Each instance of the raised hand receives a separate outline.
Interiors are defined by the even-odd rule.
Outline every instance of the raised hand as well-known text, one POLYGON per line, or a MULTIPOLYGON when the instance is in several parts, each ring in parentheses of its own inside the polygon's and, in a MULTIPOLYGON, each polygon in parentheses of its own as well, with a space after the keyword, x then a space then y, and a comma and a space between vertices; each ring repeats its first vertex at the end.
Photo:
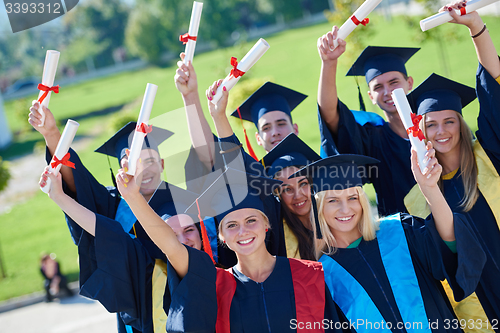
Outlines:
POLYGON ((418 159, 416 151, 412 149, 411 156, 411 168, 415 178, 423 193, 425 188, 430 188, 437 187, 437 183, 440 178, 442 171, 442 167, 439 163, 435 155, 435 150, 433 147, 432 142, 428 141, 426 146, 427 150, 425 160, 429 161, 427 166, 422 173, 418 164, 418 159))
POLYGON ((454 18, 449 22, 452 23, 461 24, 467 26, 470 30, 472 36, 480 32, 484 25, 484 24, 478 13, 475 11, 462 16, 456 13, 455 10, 459 10, 462 8, 466 7, 467 1, 455 1, 457 2, 450 3, 444 6, 440 10, 440 12, 445 11, 449 11, 449 14, 454 18))
POLYGON ((65 195, 62 189, 62 177, 59 172, 55 175, 49 171, 49 166, 46 166, 43 172, 40 177, 39 184, 40 187, 50 186, 49 192, 47 193, 49 197, 57 203, 57 199, 64 195, 65 195), (47 179, 50 179, 51 182, 50 185, 47 185, 47 179))
POLYGON ((38 100, 34 100, 29 110, 30 110, 28 122, 32 125, 34 129, 42 134, 46 138, 52 135, 60 135, 59 129, 57 127, 55 119, 53 115, 49 109, 42 105, 43 111, 45 114, 45 121, 43 126, 40 126, 42 122, 41 123, 42 116, 40 112, 39 113, 40 104, 38 100))
POLYGON ((223 86, 222 96, 216 105, 211 102, 213 97, 223 80, 219 79, 212 84, 206 91, 206 95, 208 100, 208 105, 210 113, 212 117, 225 116, 225 112, 227 107, 229 92, 223 86))
MULTIPOLYGON (((197 78, 196 73, 193 66, 189 61, 187 65, 182 62, 184 61, 178 61, 177 63, 178 69, 176 70, 176 74, 174 78, 175 84, 180 93, 185 96, 192 93, 198 93, 197 88, 198 90, 197 78)), ((182 52, 180 55, 181 60, 185 59, 185 53, 182 52)))
POLYGON ((346 47, 346 43, 343 39, 338 39, 338 47, 334 49, 334 41, 336 37, 337 39, 337 35, 339 28, 335 25, 332 30, 328 32, 324 35, 322 37, 318 38, 317 45, 318 50, 321 60, 325 62, 328 61, 334 61, 338 59, 345 51, 346 47))

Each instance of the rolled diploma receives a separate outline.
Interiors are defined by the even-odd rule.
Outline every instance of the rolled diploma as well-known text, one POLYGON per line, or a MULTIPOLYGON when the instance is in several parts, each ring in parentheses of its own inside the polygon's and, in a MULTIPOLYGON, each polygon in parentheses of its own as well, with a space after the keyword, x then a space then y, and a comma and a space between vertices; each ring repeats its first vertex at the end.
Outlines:
MULTIPOLYGON (((77 130, 79 126, 79 123, 73 120, 69 119, 64 129, 55 151, 54 156, 56 157, 60 160, 67 154, 71 145, 73 141, 77 130)), ((63 164, 58 164, 56 168, 52 168, 51 164, 54 160, 54 157, 53 157, 51 162, 49 164, 49 172, 51 172, 55 175, 57 175, 59 171, 63 164)), ((43 187, 40 189, 47 194, 50 190, 51 186, 51 182, 50 178, 47 178, 46 185, 43 187)))
MULTIPOLYGON (((366 18, 377 6, 383 0, 366 0, 353 14, 360 22, 366 18)), ((334 50, 338 45, 338 38, 345 40, 347 37, 357 26, 350 17, 340 28, 337 34, 337 38, 334 41, 334 50)))
MULTIPOLYGON (((46 55, 42 79, 42 84, 49 87, 53 86, 57 68, 60 52, 53 50, 47 50, 46 55)), ((42 105, 48 108, 50 97, 52 92, 51 90, 42 102, 40 106, 39 111, 42 117, 40 127, 44 125, 45 118, 45 114, 43 111, 42 105)), ((44 93, 44 91, 40 91, 39 93, 38 100, 44 93)))
MULTIPOLYGON (((436 14, 420 21, 420 26, 422 31, 425 31, 450 21, 453 19, 447 10, 436 14)), ((465 7, 466 13, 469 13, 476 10, 498 1, 500 0, 472 0, 467 2, 465 7)), ((454 10, 459 15, 461 15, 460 10, 454 10)))
MULTIPOLYGON (((405 92, 402 88, 397 88, 392 93, 392 97, 404 126, 406 130, 414 125, 411 118, 412 111, 407 99, 405 92)), ((413 136, 413 134, 409 134, 409 138, 413 148, 417 151, 417 155, 420 168, 422 172, 428 163, 423 161, 425 157, 427 150, 424 142, 413 136)))
MULTIPOLYGON (((256 43, 238 64, 236 69, 246 72, 255 64, 270 47, 268 43, 264 39, 260 38, 256 43)), ((215 106, 222 96, 223 87, 226 87, 227 91, 231 90, 234 87, 241 77, 235 78, 231 74, 227 74, 229 75, 224 79, 222 83, 218 88, 216 93, 211 101, 215 106)))
MULTIPOLYGON (((189 28, 188 32, 189 36, 197 36, 199 28, 200 21, 203 5, 204 4, 200 2, 194 1, 192 11, 189 28)), ((185 49, 185 53, 184 64, 187 64, 188 62, 193 60, 195 50, 196 42, 190 39, 188 39, 185 49)))
MULTIPOLYGON (((148 83, 146 89, 137 123, 137 126, 139 126, 143 123, 147 125, 149 121, 152 108, 157 90, 158 86, 150 83, 148 83)), ((135 175, 136 170, 137 166, 137 161, 141 153, 145 135, 141 132, 134 130, 134 134, 130 148, 130 153, 128 159, 128 170, 126 173, 130 175, 135 175)))

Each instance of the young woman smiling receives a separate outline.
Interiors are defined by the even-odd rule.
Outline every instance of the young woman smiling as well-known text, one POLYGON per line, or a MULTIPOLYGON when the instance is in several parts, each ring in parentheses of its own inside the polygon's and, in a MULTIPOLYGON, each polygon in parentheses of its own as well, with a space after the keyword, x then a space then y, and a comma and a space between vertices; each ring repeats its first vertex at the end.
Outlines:
MULTIPOLYGON (((500 114, 500 61, 486 26, 476 11, 462 16, 457 16, 454 11, 450 11, 454 22, 468 27, 474 44, 479 62, 476 78, 476 90, 434 74, 427 79, 408 96, 414 112, 423 117, 420 126, 427 140, 435 146, 437 159, 443 167, 443 175, 439 182, 440 187, 452 211, 462 213, 467 216, 479 239, 488 258, 475 293, 489 320, 489 324, 485 320, 484 325, 494 325, 500 320, 500 287, 497 281, 500 274, 500 179, 499 175, 500 165, 500 138, 499 134, 500 114), (462 117, 462 108, 477 97, 479 101, 478 131, 475 133, 476 139, 462 117)), ((423 216, 427 213, 425 202, 417 189, 413 188, 405 199, 405 203, 410 213, 423 216)), ((479 312, 474 312, 474 316, 457 312, 459 316, 466 320, 474 318, 482 312, 479 306, 479 312)), ((460 2, 444 7, 443 9, 460 9, 466 3, 460 2)), ((454 309, 458 311, 466 305, 462 303, 454 309)), ((474 302, 474 295, 467 302, 474 302)), ((496 324, 496 331, 500 331, 500 327, 496 324)))
POLYGON ((187 212, 196 216, 217 216, 220 240, 236 254, 238 263, 229 270, 216 269, 207 255, 182 245, 176 238, 169 226, 164 223, 140 196, 135 180, 121 170, 117 177, 118 188, 152 239, 169 259, 168 282, 172 297, 167 324, 167 332, 282 332, 295 331, 294 327, 303 332, 343 331, 334 327, 339 321, 337 310, 325 286, 323 272, 319 263, 272 256, 266 248, 265 240, 271 224, 264 212, 263 196, 272 194, 272 185, 278 185, 279 181, 256 176, 228 168, 196 201, 187 212), (330 323, 326 328, 323 324, 325 319, 330 323))
POLYGON ((355 323, 356 332, 371 332, 375 330, 390 332, 461 332, 460 327, 445 326, 446 321, 456 320, 448 300, 444 297, 440 279, 448 279, 458 299, 469 295, 474 289, 486 257, 463 215, 452 213, 437 185, 442 169, 434 155, 435 151, 429 142, 427 156, 429 163, 428 168, 422 175, 417 163, 416 154, 412 154, 412 170, 419 186, 433 212, 426 220, 400 213, 375 221, 371 213, 368 199, 362 188, 362 170, 358 170, 358 166, 375 163, 376 159, 358 155, 336 155, 313 163, 300 170, 294 176, 308 175, 312 177, 318 209, 318 223, 323 238, 316 240, 317 256, 325 271, 325 279, 333 298, 350 322, 355 323), (464 252, 461 246, 468 246, 464 252))
POLYGON ((279 234, 284 241, 286 249, 286 254, 288 258, 315 260, 315 258, 311 220, 311 194, 310 179, 306 177, 288 178, 301 168, 311 162, 319 160, 320 156, 313 151, 306 143, 300 140, 295 134, 291 133, 269 152, 262 160, 267 176, 282 181, 282 183, 276 192, 276 194, 281 204, 281 217, 283 232, 279 234))

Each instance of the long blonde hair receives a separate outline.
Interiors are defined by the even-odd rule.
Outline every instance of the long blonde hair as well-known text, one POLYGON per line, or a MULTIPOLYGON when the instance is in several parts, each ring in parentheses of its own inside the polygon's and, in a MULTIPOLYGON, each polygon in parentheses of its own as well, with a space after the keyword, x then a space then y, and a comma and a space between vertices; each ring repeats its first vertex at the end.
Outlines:
MULTIPOLYGON (((473 150, 473 144, 474 140, 472 131, 463 118, 461 114, 457 112, 460 125, 460 172, 464 189, 464 196, 460 203, 460 207, 462 207, 464 212, 467 212, 471 210, 475 204, 479 196, 479 191, 477 183, 478 181, 478 169, 473 150)), ((425 120, 426 122, 426 115, 425 113, 420 125, 420 127, 427 138, 425 120)), ((442 192, 443 190, 443 183, 441 178, 438 184, 442 192)))
MULTIPOLYGON (((318 219, 320 228, 323 238, 321 239, 315 239, 316 243, 315 250, 317 259, 319 259, 322 254, 331 254, 335 253, 337 246, 337 242, 328 225, 323 211, 325 203, 326 191, 316 193, 315 198, 317 202, 318 210, 318 219)), ((361 187, 357 186, 356 188, 363 213, 360 221, 358 225, 358 228, 366 242, 376 238, 376 232, 378 229, 378 224, 374 219, 371 213, 370 203, 366 194, 361 187)), ((315 223, 312 223, 315 235, 316 233, 316 228, 315 223)), ((314 216, 312 216, 310 220, 314 221, 314 216)))

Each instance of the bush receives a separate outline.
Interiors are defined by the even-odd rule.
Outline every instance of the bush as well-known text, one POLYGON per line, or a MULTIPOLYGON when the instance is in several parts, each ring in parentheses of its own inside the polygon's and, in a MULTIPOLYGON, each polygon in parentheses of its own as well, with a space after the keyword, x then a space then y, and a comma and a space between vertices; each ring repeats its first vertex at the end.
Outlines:
POLYGON ((8 167, 8 163, 2 160, 1 156, 0 158, 0 192, 2 192, 7 186, 8 182, 11 177, 8 167))

